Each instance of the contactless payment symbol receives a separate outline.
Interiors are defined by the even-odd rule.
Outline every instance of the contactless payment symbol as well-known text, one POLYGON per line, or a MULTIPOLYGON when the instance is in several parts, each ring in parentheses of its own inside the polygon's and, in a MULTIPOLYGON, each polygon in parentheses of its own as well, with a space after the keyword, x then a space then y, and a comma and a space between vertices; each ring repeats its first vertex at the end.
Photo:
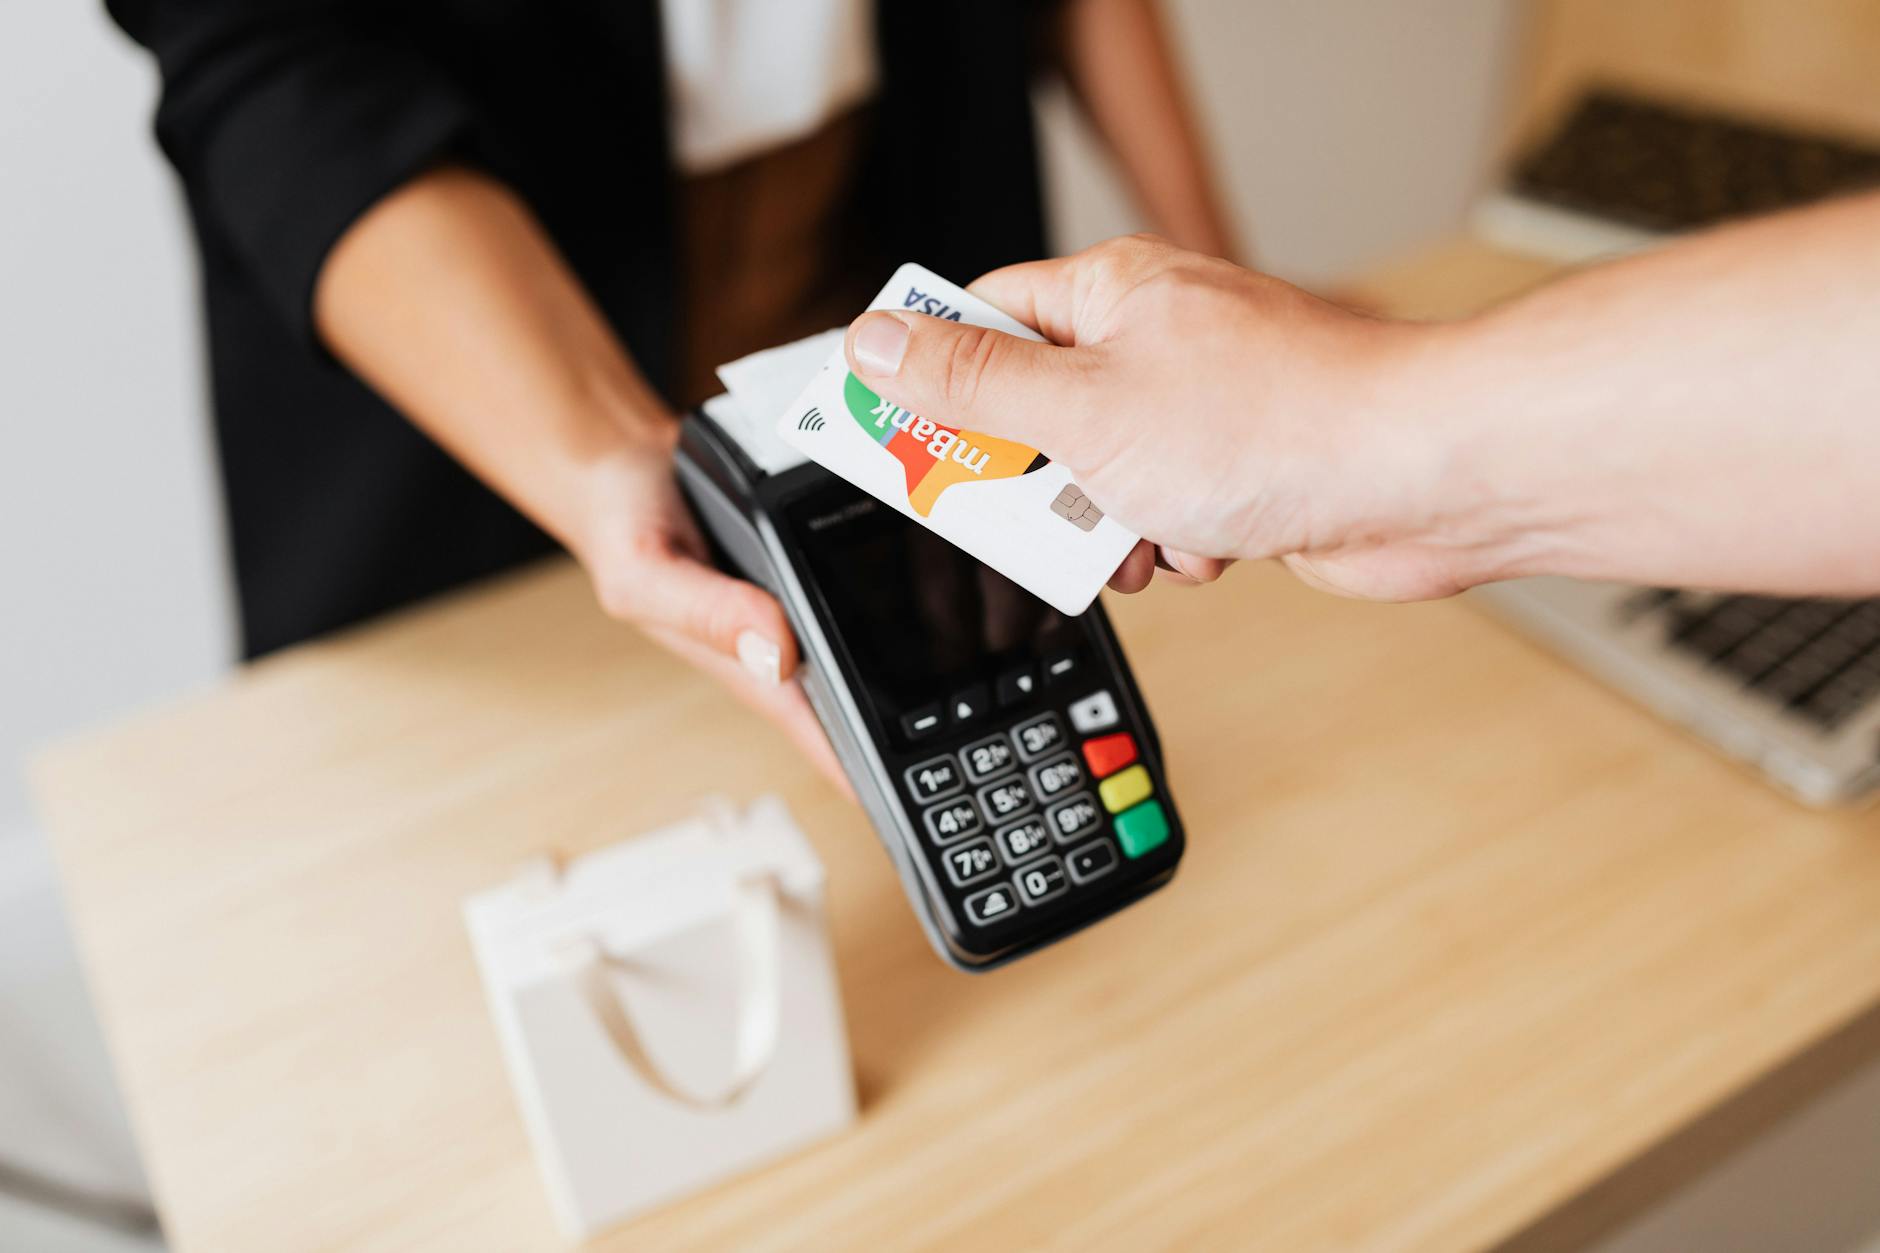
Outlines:
POLYGON ((908 503, 919 516, 928 517, 942 492, 957 483, 1005 479, 1034 471, 1049 463, 1037 450, 1017 442, 945 426, 885 401, 850 373, 844 384, 844 403, 860 429, 904 465, 908 503))
POLYGON ((811 407, 798 421, 797 428, 802 431, 819 431, 825 428, 826 423, 818 407, 811 407))

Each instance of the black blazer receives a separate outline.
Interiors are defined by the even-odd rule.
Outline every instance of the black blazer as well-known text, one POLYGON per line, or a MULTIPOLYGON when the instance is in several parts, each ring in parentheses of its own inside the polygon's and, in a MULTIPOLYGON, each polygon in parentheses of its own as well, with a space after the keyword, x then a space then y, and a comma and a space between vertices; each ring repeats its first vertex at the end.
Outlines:
MULTIPOLYGON (((709 313, 678 308, 670 218, 673 187, 657 0, 106 0, 117 23, 156 54, 163 82, 155 133, 183 181, 200 250, 217 438, 246 655, 255 656, 547 552, 550 541, 320 351, 311 324, 311 289, 328 248, 373 201, 440 158, 470 161, 499 176, 529 201, 641 365, 663 386, 680 318, 709 313)), ((1039 5, 996 0, 880 0, 877 23, 882 84, 853 214, 881 268, 913 258, 960 279, 1046 251, 1029 89, 1039 5)))

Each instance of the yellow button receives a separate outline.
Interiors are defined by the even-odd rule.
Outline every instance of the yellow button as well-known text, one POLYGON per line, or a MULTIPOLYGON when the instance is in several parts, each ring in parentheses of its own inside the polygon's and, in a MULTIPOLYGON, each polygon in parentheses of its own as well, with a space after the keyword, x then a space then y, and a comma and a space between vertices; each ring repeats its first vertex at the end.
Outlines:
POLYGON ((1145 768, 1139 764, 1108 778, 1099 783, 1099 790, 1103 803, 1109 812, 1116 813, 1128 808, 1151 795, 1153 790, 1150 778, 1145 768))

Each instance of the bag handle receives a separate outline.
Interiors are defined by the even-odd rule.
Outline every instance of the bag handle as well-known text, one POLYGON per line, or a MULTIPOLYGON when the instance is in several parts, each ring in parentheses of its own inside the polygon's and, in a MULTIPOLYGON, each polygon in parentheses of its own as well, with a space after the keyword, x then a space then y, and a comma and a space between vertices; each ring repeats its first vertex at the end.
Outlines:
POLYGON ((731 1107, 748 1094, 772 1061, 779 1037, 782 998, 780 963, 781 936, 779 886, 771 875, 742 879, 735 889, 733 920, 739 975, 735 1060, 730 1079, 715 1091, 699 1094, 673 1081, 650 1054, 611 976, 616 972, 634 972, 634 962, 609 952, 593 937, 577 941, 569 955, 579 991, 591 1012, 625 1062, 651 1087, 678 1103, 700 1110, 720 1110, 731 1107))

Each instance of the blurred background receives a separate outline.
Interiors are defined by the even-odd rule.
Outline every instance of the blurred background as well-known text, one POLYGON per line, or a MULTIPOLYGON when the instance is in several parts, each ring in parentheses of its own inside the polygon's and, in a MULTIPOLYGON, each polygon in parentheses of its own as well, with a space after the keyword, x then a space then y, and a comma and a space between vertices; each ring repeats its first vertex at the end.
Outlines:
MULTIPOLYGON (((156 1248, 157 1236, 137 1231, 146 1188, 61 911, 53 868, 29 807, 20 765, 31 748, 63 733, 206 684, 230 666, 235 640, 207 428, 194 267, 176 188, 150 137, 155 71, 90 1, 13 0, 0 8, 0 402, 8 436, 0 470, 0 564, 7 572, 0 678, 0 1249, 156 1248)), ((1263 268, 1322 289, 1464 226, 1495 175, 1528 87, 1549 71, 1529 51, 1544 13, 1518 0, 1170 0, 1167 5, 1238 224, 1263 268)), ((1880 1249, 1880 1072, 1854 1078, 1678 1194, 1611 1242, 1620 1250, 1738 1247, 1760 1230, 1789 1248, 1880 1249)), ((1065 251, 1136 227, 1134 214, 1065 101, 1046 93, 1047 157, 1056 246, 1065 251)), ((1796 23, 1853 6, 1790 5, 1796 23)), ((1716 2, 1720 32, 1735 6, 1716 2)), ((1836 72, 1802 63, 1795 74, 1836 72)))

